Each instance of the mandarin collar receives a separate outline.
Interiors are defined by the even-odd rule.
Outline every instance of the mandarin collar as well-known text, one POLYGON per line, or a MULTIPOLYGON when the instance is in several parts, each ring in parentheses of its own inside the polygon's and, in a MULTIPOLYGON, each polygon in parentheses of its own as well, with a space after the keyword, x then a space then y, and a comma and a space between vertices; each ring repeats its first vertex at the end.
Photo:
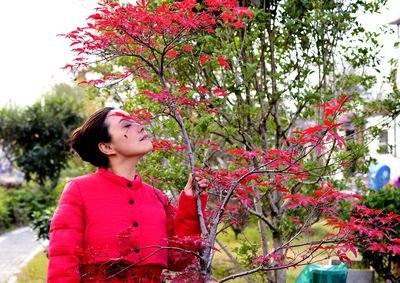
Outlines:
POLYGON ((139 174, 136 174, 134 180, 130 180, 124 177, 117 175, 110 171, 104 168, 101 167, 97 169, 96 174, 98 174, 102 176, 112 182, 118 185, 129 188, 134 189, 139 188, 142 184, 142 180, 139 174))

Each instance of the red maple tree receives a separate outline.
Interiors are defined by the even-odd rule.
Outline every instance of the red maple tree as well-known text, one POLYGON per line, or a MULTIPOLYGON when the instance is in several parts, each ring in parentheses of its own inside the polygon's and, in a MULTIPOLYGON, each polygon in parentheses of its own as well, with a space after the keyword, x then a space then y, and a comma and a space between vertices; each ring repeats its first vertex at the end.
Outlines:
MULTIPOLYGON (((188 270, 195 280, 206 281, 212 279, 212 263, 218 234, 223 232, 227 227, 241 223, 238 212, 242 210, 249 211, 258 216, 275 234, 279 223, 273 223, 255 208, 255 199, 264 197, 255 195, 254 187, 260 187, 276 196, 282 209, 273 206, 270 213, 292 215, 291 224, 295 231, 288 239, 277 245, 266 254, 253 256, 250 266, 247 270, 227 276, 221 282, 261 271, 268 271, 298 266, 321 260, 320 254, 335 254, 343 261, 350 261, 348 253, 357 254, 355 246, 358 237, 364 237, 371 250, 400 254, 399 239, 390 239, 390 245, 379 244, 379 240, 387 236, 393 227, 398 225, 400 217, 394 214, 385 214, 360 206, 355 206, 355 211, 349 218, 342 220, 338 213, 340 202, 356 202, 361 196, 339 192, 328 179, 315 172, 330 165, 331 159, 322 158, 333 155, 335 150, 344 149, 345 140, 339 134, 340 124, 334 121, 344 111, 348 98, 344 97, 316 106, 323 110, 324 116, 318 125, 294 132, 284 141, 285 149, 271 149, 267 151, 260 149, 221 148, 218 144, 205 140, 195 145, 211 148, 222 159, 236 166, 233 170, 228 167, 215 169, 197 167, 192 140, 185 125, 183 107, 218 115, 218 109, 209 101, 212 96, 229 97, 229 91, 220 87, 209 89, 203 86, 192 88, 182 85, 168 71, 167 67, 188 54, 203 64, 213 60, 218 64, 216 68, 233 71, 226 58, 194 51, 191 41, 201 34, 214 32, 217 27, 227 26, 240 29, 253 16, 250 10, 231 0, 206 0, 200 5, 194 0, 185 0, 156 5, 146 1, 139 1, 135 4, 121 4, 114 1, 102 1, 94 14, 89 16, 87 25, 64 35, 71 40, 72 50, 76 55, 73 63, 65 66, 74 70, 85 69, 100 61, 112 63, 121 58, 128 58, 128 67, 115 69, 99 78, 84 82, 90 85, 105 86, 127 80, 159 80, 159 91, 145 89, 141 94, 164 106, 163 114, 172 118, 180 127, 184 145, 161 139, 154 142, 155 150, 182 151, 187 153, 189 166, 193 175, 201 175, 211 180, 210 193, 215 196, 204 216, 200 206, 199 189, 196 183, 197 208, 202 232, 201 250, 197 255, 199 264, 197 268, 188 270), (299 237, 310 230, 316 218, 322 220, 335 231, 316 241, 298 242, 299 237), (312 154, 321 157, 326 163, 321 162, 320 168, 307 168, 307 158, 312 154), (319 188, 306 195, 296 186, 297 182, 310 183, 319 188), (187 93, 194 91, 199 95, 194 98, 187 93), (301 219, 296 217, 297 212, 306 216, 301 219)), ((139 119, 150 121, 153 117, 145 108, 131 113, 139 119)))

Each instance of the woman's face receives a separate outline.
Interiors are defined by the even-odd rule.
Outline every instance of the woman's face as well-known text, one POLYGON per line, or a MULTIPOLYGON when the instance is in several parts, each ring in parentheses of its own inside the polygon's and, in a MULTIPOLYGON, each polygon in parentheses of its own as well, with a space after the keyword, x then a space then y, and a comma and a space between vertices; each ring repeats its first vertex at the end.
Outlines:
POLYGON ((112 148, 116 155, 119 155, 125 157, 140 157, 153 150, 152 143, 144 129, 144 126, 134 121, 127 112, 118 109, 114 109, 109 112, 106 118, 105 122, 108 126, 108 131, 111 136, 111 141, 109 144, 112 148))

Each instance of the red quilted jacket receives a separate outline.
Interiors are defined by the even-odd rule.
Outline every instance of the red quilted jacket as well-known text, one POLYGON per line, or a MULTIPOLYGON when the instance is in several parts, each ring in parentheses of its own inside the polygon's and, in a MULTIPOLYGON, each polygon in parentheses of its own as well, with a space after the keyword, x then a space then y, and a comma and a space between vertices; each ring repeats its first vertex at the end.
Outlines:
MULTIPOLYGON (((173 235, 180 236, 200 235, 200 229, 196 211, 195 198, 182 193, 179 198, 177 211, 174 217, 168 213, 168 198, 158 190, 143 182, 139 175, 132 181, 99 167, 95 173, 72 179, 66 186, 62 195, 57 209, 51 223, 50 231, 48 283, 61 282, 81 282, 80 266, 103 263, 112 261, 140 265, 157 265, 166 268, 174 269, 174 252, 159 248, 168 246, 167 238, 173 235)), ((202 203, 204 208, 207 196, 202 194, 202 203)))

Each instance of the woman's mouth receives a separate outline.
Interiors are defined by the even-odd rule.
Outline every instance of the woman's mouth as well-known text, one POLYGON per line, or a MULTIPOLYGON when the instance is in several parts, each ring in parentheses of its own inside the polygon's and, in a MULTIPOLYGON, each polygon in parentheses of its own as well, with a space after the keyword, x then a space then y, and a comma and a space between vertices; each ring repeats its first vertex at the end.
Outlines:
POLYGON ((140 140, 141 141, 146 140, 144 139, 148 139, 148 135, 147 134, 143 136, 140 140))

